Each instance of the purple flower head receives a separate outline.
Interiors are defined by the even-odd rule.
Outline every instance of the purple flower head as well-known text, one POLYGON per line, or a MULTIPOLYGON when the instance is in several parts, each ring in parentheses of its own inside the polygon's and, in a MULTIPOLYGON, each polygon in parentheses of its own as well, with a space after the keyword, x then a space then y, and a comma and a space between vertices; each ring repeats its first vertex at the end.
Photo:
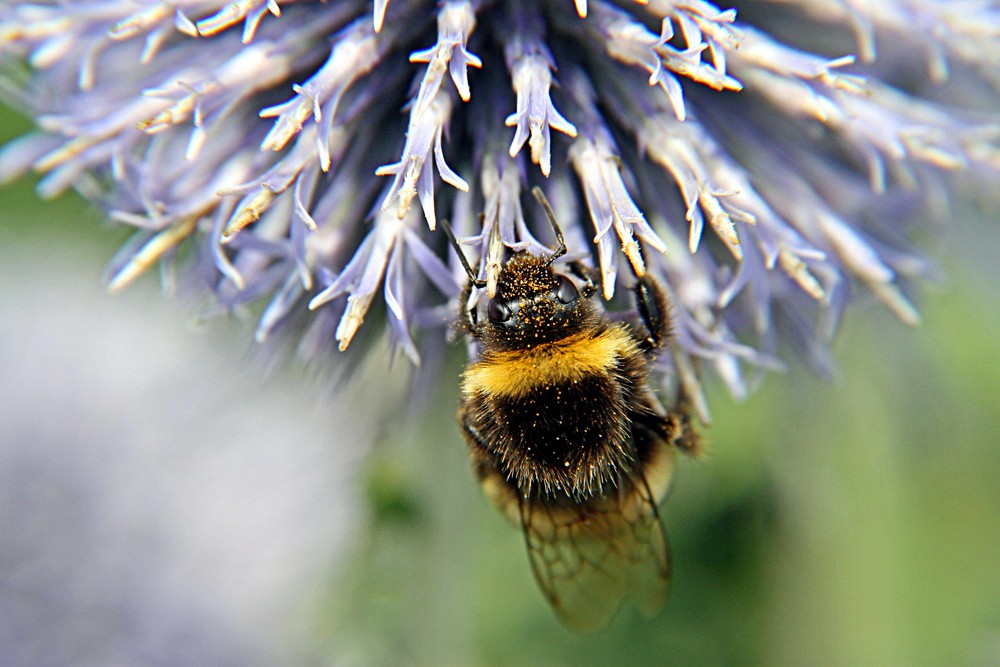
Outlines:
POLYGON ((0 152, 0 180, 36 170, 44 197, 75 187, 136 234, 111 264, 107 286, 118 291, 157 264, 178 287, 208 293, 217 307, 258 317, 256 339, 291 331, 306 356, 336 346, 348 365, 362 337, 377 342, 383 325, 390 345, 418 364, 423 352, 442 343, 453 319, 465 274, 436 226, 440 217, 450 219, 492 293, 502 264, 512 251, 548 252, 549 225, 527 191, 539 184, 551 200, 569 245, 568 257, 596 267, 605 299, 647 271, 663 281, 672 300, 675 340, 661 362, 708 418, 699 377, 710 370, 737 396, 797 347, 822 369, 829 365, 827 344, 846 305, 867 293, 908 324, 920 319, 907 293, 934 269, 912 246, 910 222, 926 212, 942 215, 959 172, 971 186, 1000 179, 1000 7, 996 2, 785 0, 727 5, 698 0, 341 0, 334 2, 279 0, 13 0, 0 9, 0 95, 34 117, 38 130, 0 152))

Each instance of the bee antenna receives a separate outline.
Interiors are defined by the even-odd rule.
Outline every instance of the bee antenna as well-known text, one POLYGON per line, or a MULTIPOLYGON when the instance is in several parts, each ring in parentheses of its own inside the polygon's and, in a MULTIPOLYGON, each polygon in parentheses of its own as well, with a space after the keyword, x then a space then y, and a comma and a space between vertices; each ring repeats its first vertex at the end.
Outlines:
POLYGON ((551 224, 558 243, 558 247, 548 261, 549 266, 558 258, 566 254, 567 248, 561 229, 550 205, 542 189, 538 186, 532 187, 532 193, 536 199, 543 208, 547 217, 551 224))
POLYGON ((441 219, 440 224, 445 233, 456 252, 472 284, 479 289, 483 288, 488 284, 486 280, 477 278, 463 251, 458 242, 453 230, 447 220, 441 219))

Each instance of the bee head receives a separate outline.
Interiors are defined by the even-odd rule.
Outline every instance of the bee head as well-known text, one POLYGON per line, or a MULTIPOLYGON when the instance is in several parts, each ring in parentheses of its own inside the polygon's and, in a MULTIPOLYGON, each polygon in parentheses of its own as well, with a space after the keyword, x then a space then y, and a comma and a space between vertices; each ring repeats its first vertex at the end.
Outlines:
POLYGON ((567 337, 583 329, 594 316, 594 310, 588 299, 589 295, 582 294, 570 277, 553 271, 550 260, 526 253, 519 253, 509 260, 499 275, 496 294, 487 304, 480 326, 485 342, 506 349, 528 348, 567 337))
MULTIPOLYGON (((592 325, 599 316, 589 301, 594 292, 590 278, 582 294, 570 277, 552 270, 553 262, 567 253, 567 246, 553 211, 541 189, 536 186, 531 190, 550 222, 558 244, 551 255, 545 258, 526 252, 518 252, 503 267, 498 277, 496 293, 488 302, 484 319, 475 306, 467 311, 465 326, 468 332, 489 346, 509 350, 524 349, 566 338, 592 325)), ((485 288, 488 281, 478 277, 468 261, 453 231, 447 221, 441 219, 441 225, 469 278, 470 287, 485 288)))

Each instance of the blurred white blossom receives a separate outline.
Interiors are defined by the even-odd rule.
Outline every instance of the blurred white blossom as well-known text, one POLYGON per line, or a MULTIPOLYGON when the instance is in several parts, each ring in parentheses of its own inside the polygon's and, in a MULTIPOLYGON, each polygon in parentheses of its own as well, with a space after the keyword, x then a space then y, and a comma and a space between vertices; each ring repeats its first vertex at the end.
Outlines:
POLYGON ((697 0, 340 0, 332 3, 302 0, 13 0, 0 8, 0 94, 37 121, 37 131, 8 145, 0 155, 0 179, 9 180, 31 169, 44 174, 38 191, 48 197, 73 186, 136 233, 110 267, 108 286, 117 291, 157 264, 171 287, 210 294, 221 309, 259 313, 257 340, 293 335, 306 356, 339 345, 346 365, 385 316, 390 345, 415 361, 445 340, 463 275, 435 224, 446 216, 478 257, 490 290, 506 252, 543 247, 549 227, 525 191, 537 183, 549 194, 570 244, 569 258, 583 258, 600 270, 604 297, 647 270, 664 281, 674 304, 675 346, 662 362, 697 397, 701 372, 712 370, 739 396, 796 348, 826 369, 828 342, 845 307, 861 293, 873 295, 907 324, 919 321, 910 290, 935 270, 914 246, 913 222, 928 216, 949 217, 947 199, 959 180, 971 187, 1000 179, 1000 6, 997 2, 790 0, 726 4, 697 0))

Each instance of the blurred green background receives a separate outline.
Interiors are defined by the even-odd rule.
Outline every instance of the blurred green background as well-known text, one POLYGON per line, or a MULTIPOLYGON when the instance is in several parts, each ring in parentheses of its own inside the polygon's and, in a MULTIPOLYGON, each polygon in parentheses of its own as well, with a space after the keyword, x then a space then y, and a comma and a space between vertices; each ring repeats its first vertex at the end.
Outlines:
MULTIPOLYGON (((329 570, 311 578, 307 594, 282 601, 299 619, 296 632, 261 626, 262 636, 274 635, 270 661, 354 665, 805 665, 1000 665, 1000 275, 1000 219, 961 202, 936 253, 948 282, 925 289, 919 304, 924 323, 909 330, 874 303, 851 309, 836 340, 837 378, 827 382, 801 366, 771 377, 745 403, 736 403, 718 386, 710 388, 714 423, 706 432, 710 448, 703 461, 683 461, 663 513, 676 557, 671 597, 660 615, 646 620, 626 607, 606 632, 577 637, 559 627, 532 580, 520 535, 492 510, 473 481, 454 419, 462 351, 455 346, 430 410, 379 428, 361 469, 360 523, 329 570)), ((170 309, 150 275, 133 288, 141 297, 109 296, 102 290, 101 271, 127 233, 104 225, 99 214, 71 195, 54 202, 37 202, 30 177, 0 190, 0 263, 19 257, 43 257, 97 302, 147 302, 151 314, 170 309)), ((214 320, 197 333, 180 322, 168 333, 220 354, 222 371, 245 375, 245 357, 231 351, 250 347, 251 329, 214 320)), ((248 380, 258 390, 300 392, 303 412, 317 409, 298 368, 248 380)), ((29 129, 26 121, 2 111, 0 144, 29 129)), ((110 630, 92 641, 114 643, 119 638, 110 630)), ((9 299, 10 283, 0 286, 0 304, 9 299)), ((88 340, 80 340, 79 355, 88 355, 88 340)), ((402 362, 391 372, 403 376, 402 362)))

